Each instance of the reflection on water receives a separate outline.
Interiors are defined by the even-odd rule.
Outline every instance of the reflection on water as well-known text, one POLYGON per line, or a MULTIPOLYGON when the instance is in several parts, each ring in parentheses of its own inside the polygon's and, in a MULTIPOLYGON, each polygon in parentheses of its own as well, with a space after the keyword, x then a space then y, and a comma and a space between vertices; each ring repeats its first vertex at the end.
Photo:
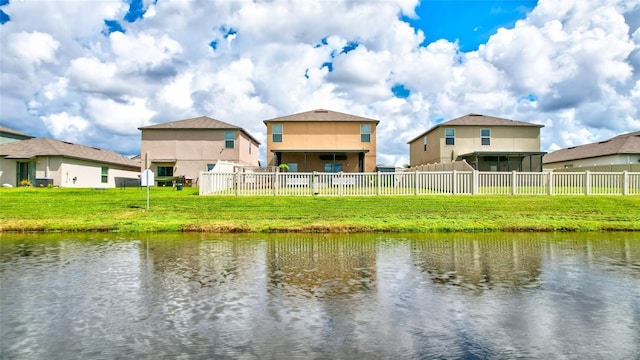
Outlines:
POLYGON ((220 358, 272 359, 301 358, 381 359, 400 358, 594 358, 621 359, 640 358, 640 235, 632 233, 581 234, 491 234, 235 235, 187 234, 138 234, 127 236, 108 234, 2 234, 0 241, 0 358, 46 359, 55 358, 177 358, 201 359, 220 358))

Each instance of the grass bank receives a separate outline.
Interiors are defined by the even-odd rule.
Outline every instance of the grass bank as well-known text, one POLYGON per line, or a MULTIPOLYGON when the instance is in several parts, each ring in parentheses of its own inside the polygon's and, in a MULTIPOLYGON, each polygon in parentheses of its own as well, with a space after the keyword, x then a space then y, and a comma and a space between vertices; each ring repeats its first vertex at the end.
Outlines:
POLYGON ((216 232, 421 232, 540 231, 640 231, 640 196, 450 196, 354 197, 199 197, 195 188, 186 188, 182 191, 160 188, 150 188, 150 208, 146 210, 146 190, 133 188, 104 190, 43 188, 2 188, 0 192, 0 231, 37 231, 41 232, 74 231, 155 232, 181 231, 216 232))

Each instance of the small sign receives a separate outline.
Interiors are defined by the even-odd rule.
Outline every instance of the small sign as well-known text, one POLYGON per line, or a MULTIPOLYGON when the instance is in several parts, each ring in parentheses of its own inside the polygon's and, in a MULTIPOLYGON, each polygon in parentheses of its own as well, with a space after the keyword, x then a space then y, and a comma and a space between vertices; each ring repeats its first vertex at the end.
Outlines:
POLYGON ((147 169, 142 172, 141 179, 141 186, 154 186, 154 174, 152 170, 148 169, 147 169))

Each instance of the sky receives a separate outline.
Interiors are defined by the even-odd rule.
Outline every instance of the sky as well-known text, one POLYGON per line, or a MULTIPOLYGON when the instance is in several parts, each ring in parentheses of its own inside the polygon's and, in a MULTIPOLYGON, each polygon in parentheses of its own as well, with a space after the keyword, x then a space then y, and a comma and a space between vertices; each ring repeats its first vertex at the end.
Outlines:
POLYGON ((140 127, 205 115, 244 128, 261 142, 261 162, 266 160, 266 128, 262 120, 322 108, 381 120, 377 129, 377 163, 400 166, 409 162, 408 141, 437 124, 472 112, 541 124, 541 152, 608 139, 622 133, 640 130, 640 0, 500 0, 387 0, 365 1, 325 0, 284 0, 262 1, 236 0, 0 0, 0 124, 38 137, 46 137, 112 150, 128 156, 140 153, 140 127))

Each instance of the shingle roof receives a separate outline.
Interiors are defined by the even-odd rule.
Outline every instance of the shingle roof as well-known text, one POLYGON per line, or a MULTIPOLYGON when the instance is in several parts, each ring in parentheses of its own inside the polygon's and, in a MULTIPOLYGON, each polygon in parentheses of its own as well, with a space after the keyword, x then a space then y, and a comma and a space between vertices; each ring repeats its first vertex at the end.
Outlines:
POLYGON ((566 161, 612 155, 619 154, 640 154, 640 131, 620 135, 604 141, 566 148, 555 151, 548 154, 543 158, 543 163, 547 164, 566 161))
POLYGON ((205 116, 198 117, 153 125, 137 128, 140 130, 154 129, 163 130, 195 130, 199 129, 220 130, 240 130, 248 136, 259 145, 259 141, 241 127, 218 120, 205 116))
POLYGON ((67 142, 45 138, 34 138, 32 139, 24 140, 0 145, 0 156, 10 159, 29 159, 41 156, 57 156, 87 160, 130 167, 140 169, 140 160, 130 159, 115 152, 67 142))
POLYGON ((422 137, 440 127, 447 126, 507 126, 530 127, 536 127, 541 128, 545 126, 532 123, 501 118, 472 113, 447 121, 438 124, 407 142, 410 143, 422 137))
POLYGON ((372 119, 329 110, 321 109, 320 109, 289 115, 272 119, 264 120, 265 124, 269 122, 374 122, 378 125, 379 120, 372 119))
POLYGON ((34 138, 34 136, 14 130, 10 128, 0 125, 0 133, 4 133, 14 135, 16 135, 29 138, 34 138))

